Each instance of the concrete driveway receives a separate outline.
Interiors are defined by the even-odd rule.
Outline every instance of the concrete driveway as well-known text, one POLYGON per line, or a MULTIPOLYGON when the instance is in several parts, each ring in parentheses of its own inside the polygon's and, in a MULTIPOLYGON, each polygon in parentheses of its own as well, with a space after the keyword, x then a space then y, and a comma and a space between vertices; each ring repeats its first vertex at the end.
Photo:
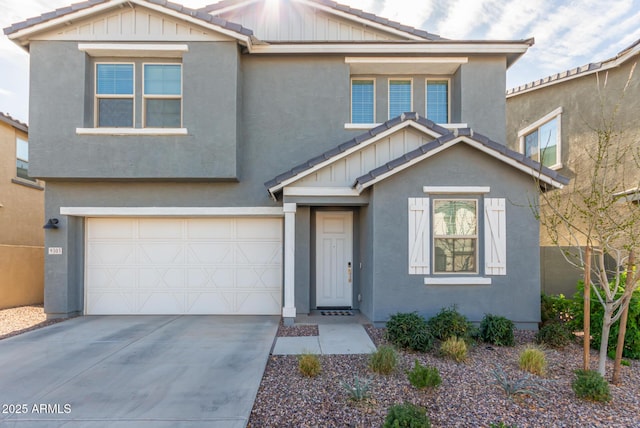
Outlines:
POLYGON ((37 427, 244 427, 247 422, 277 329, 279 317, 255 316, 88 316, 74 319, 0 341, 0 427, 37 427))

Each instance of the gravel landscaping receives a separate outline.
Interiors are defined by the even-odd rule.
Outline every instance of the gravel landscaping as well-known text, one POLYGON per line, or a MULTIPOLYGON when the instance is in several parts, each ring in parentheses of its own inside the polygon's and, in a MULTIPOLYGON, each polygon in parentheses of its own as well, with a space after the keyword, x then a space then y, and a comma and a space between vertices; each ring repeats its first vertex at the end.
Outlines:
MULTIPOLYGON (((368 355, 321 355, 322 372, 317 378, 305 378, 298 372, 297 356, 270 356, 249 421, 249 427, 380 427, 390 406, 397 403, 410 402, 425 407, 434 427, 485 427, 502 422, 507 426, 528 427, 640 427, 640 363, 632 360, 630 367, 622 366, 621 385, 611 385, 612 402, 606 404, 594 403, 577 399, 571 388, 574 370, 582 367, 582 348, 577 342, 560 351, 545 350, 548 368, 545 378, 530 375, 544 390, 536 396, 520 396, 510 399, 494 383, 493 370, 498 364, 511 379, 521 378, 526 374, 518 368, 518 354, 527 344, 533 342, 534 332, 516 331, 516 347, 501 347, 479 344, 470 351, 468 361, 460 364, 438 357, 434 352, 424 353, 399 352, 399 368, 389 376, 375 375, 368 367, 368 355), (438 367, 442 378, 442 385, 435 389, 418 390, 409 383, 405 371, 413 367, 416 358, 423 364, 438 367), (341 383, 345 381, 351 383, 356 375, 362 378, 371 378, 370 397, 360 402, 352 401, 341 383)), ((386 344, 383 338, 384 330, 365 326, 375 345, 386 344)), ((592 350, 591 358, 592 368, 597 368, 597 352, 592 350)), ((289 327, 286 334, 295 336, 295 327, 289 327)))
POLYGON ((0 310, 0 339, 2 339, 20 334, 32 330, 56 323, 64 320, 64 318, 61 319, 47 320, 44 312, 43 305, 32 305, 0 310))

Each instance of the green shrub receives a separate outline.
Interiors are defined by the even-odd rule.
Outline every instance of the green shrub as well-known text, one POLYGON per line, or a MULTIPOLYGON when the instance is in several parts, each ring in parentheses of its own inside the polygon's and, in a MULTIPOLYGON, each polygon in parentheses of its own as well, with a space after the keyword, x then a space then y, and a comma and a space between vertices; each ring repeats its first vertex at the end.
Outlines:
POLYGON ((563 294, 555 295, 551 295, 541 294, 541 324, 543 325, 554 322, 562 322, 562 323, 570 321, 571 317, 572 300, 566 298, 563 294))
POLYGON ((298 363, 299 371, 305 376, 310 377, 314 377, 318 375, 321 371, 321 365, 318 356, 313 354, 302 354, 298 359, 298 363))
POLYGON ((361 401, 367 398, 369 398, 370 394, 371 379, 367 378, 363 379, 358 376, 355 376, 353 385, 345 381, 341 382, 342 385, 349 395, 349 398, 354 401, 361 401))
MULTIPOLYGON (((640 359, 640 288, 633 293, 629 306, 628 318, 623 351, 623 357, 631 359, 640 359)), ((591 289, 591 323, 590 327, 592 339, 591 346, 595 349, 599 349, 601 341, 602 327, 602 320, 604 312, 604 308, 597 298, 595 292, 591 289)), ((571 313, 573 318, 570 324, 573 330, 582 330, 584 314, 583 313, 583 295, 584 285, 581 280, 578 284, 578 292, 574 295, 571 307, 571 313)), ((617 344, 617 339, 620 323, 616 322, 611 327, 608 346, 608 355, 613 358, 617 344)), ((620 297, 620 291, 616 297, 620 297)), ((623 274, 622 282, 625 279, 623 274)))
POLYGON ((397 356, 396 352, 394 348, 390 346, 383 346, 378 347, 376 351, 372 353, 370 357, 369 364, 371 370, 377 373, 386 375, 392 373, 396 367, 397 363, 397 356))
POLYGON ((398 347, 423 352, 433 349, 433 337, 425 319, 421 316, 415 313, 399 313, 391 316, 389 320, 386 324, 387 329, 385 335, 387 339, 398 347))
POLYGON ((428 324, 433 335, 438 339, 444 341, 451 337, 469 339, 473 336, 474 328, 473 326, 466 317, 457 311, 455 306, 444 308, 435 316, 429 319, 428 324))
POLYGON ((536 375, 543 376, 546 374, 546 369, 547 365, 546 358, 544 352, 540 349, 536 347, 530 346, 521 351, 519 357, 519 365, 520 369, 536 375))
POLYGON ((611 400, 611 397, 608 383, 597 371, 589 370, 576 370, 574 379, 572 382, 572 388, 578 398, 600 402, 607 402, 611 400))
POLYGON ((389 409, 382 428, 402 428, 406 427, 417 428, 430 428, 431 426, 430 420, 426 413, 426 409, 409 403, 403 403, 405 404, 392 405, 389 409))
POLYGON ((515 346, 514 331, 514 323, 510 320, 504 317, 490 314, 486 314, 480 324, 480 338, 484 341, 499 346, 515 346))
POLYGON ((417 359, 415 361, 414 367, 411 371, 407 371, 408 378, 411 384, 418 389, 423 389, 427 387, 438 387, 442 382, 438 369, 435 367, 421 365, 417 359))
POLYGON ((551 322, 542 326, 535 336, 536 343, 545 345, 554 348, 562 348, 569 344, 573 340, 574 336, 565 324, 557 322, 551 322))
POLYGON ((462 362, 466 360, 468 351, 466 342, 462 339, 455 337, 450 337, 441 343, 440 350, 440 354, 444 356, 452 359, 457 362, 462 362))

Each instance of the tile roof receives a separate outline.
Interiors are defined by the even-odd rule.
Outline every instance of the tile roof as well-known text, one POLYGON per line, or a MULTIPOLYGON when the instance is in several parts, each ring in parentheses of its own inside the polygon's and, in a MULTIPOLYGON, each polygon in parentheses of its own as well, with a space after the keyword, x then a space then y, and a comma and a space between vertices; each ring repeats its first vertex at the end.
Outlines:
POLYGON ((605 60, 601 62, 591 63, 578 67, 551 75, 507 90, 507 97, 515 95, 570 79, 593 73, 597 71, 606 70, 618 65, 620 60, 626 61, 627 57, 631 57, 640 53, 640 39, 639 39, 613 57, 605 60))
MULTIPOLYGON (((172 10, 198 19, 246 36, 253 36, 253 31, 242 26, 211 15, 202 11, 185 7, 179 4, 170 2, 165 0, 141 0, 139 4, 149 3, 165 7, 172 10)), ((43 14, 37 17, 30 18, 24 21, 14 24, 3 29, 6 36, 16 32, 35 25, 39 24, 100 4, 109 2, 112 0, 88 0, 83 2, 78 3, 43 14)))
POLYGON ((14 118, 8 114, 7 114, 0 112, 0 122, 3 122, 20 130, 28 133, 28 125, 14 118))
POLYGON ((569 179, 518 152, 511 150, 504 145, 494 141, 481 134, 476 133, 470 128, 456 129, 452 131, 436 124, 414 112, 405 113, 382 124, 341 144, 334 148, 319 155, 264 183, 269 190, 311 168, 373 138, 379 134, 408 121, 413 121, 441 135, 440 137, 380 166, 357 178, 353 187, 364 185, 379 176, 395 169, 459 137, 465 137, 505 156, 525 166, 537 171, 553 180, 566 185, 569 179))
MULTIPOLYGON (((311 2, 353 15, 359 18, 364 19, 383 25, 429 40, 448 40, 438 35, 419 29, 402 24, 355 8, 329 0, 309 0, 311 2)), ((245 0, 223 0, 221 1, 204 7, 198 10, 208 13, 240 3, 247 1, 245 0)))

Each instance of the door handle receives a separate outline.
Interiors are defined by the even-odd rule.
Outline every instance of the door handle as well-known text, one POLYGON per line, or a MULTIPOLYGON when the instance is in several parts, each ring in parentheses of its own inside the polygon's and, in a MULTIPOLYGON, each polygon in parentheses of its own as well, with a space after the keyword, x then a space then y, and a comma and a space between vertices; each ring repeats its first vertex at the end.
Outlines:
POLYGON ((350 262, 348 262, 348 266, 347 270, 348 276, 348 282, 351 283, 352 281, 352 263, 350 262))

